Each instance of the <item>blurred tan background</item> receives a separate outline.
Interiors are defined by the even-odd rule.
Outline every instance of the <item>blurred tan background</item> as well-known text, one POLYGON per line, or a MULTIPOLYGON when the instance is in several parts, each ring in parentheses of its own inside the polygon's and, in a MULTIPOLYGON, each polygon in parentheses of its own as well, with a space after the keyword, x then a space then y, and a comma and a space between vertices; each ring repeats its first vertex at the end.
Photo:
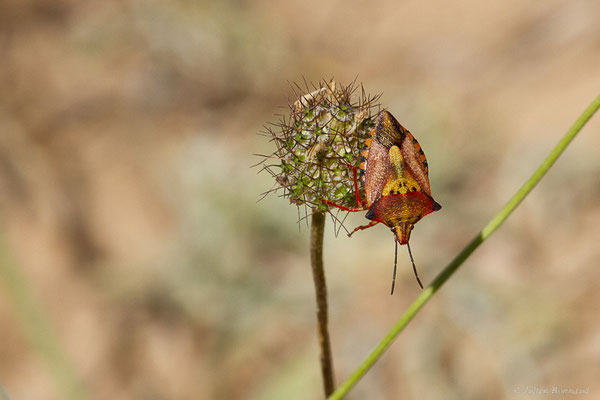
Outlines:
MULTIPOLYGON (((296 208, 274 195, 258 203, 259 194, 272 186, 271 177, 249 167, 259 160, 251 153, 269 153, 272 146, 256 133, 286 105, 291 81, 335 79, 346 83, 357 77, 371 95, 383 92, 382 102, 418 139, 428 157, 433 194, 444 209, 418 223, 410 240, 423 283, 429 282, 519 187, 600 89, 600 3, 595 0, 502 1, 326 1, 114 2, 51 1, 0 2, 0 295, 0 384, 11 399, 63 399, 71 378, 82 384, 74 398, 117 399, 315 399, 321 398, 312 283, 307 252, 308 228, 298 229, 296 208)), ((485 243, 424 309, 348 399, 600 399, 600 117, 596 115, 539 186, 492 239, 485 243), (523 395, 527 388, 554 388, 588 388, 588 395, 523 395)), ((384 227, 335 238, 330 219, 326 231, 325 264, 330 293, 330 325, 338 384, 347 377, 419 293, 405 248, 400 248, 396 295, 389 297, 394 239, 384 227)), ((360 212, 346 220, 350 228, 366 221, 360 212)))

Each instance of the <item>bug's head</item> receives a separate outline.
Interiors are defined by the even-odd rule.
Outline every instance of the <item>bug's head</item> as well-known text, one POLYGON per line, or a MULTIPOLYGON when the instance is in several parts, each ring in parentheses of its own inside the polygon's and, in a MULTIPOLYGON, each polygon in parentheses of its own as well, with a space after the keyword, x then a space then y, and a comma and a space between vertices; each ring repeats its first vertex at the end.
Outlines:
POLYGON ((410 236, 410 234, 415 224, 408 222, 400 222, 391 228, 391 230, 399 244, 403 245, 408 243, 410 236))

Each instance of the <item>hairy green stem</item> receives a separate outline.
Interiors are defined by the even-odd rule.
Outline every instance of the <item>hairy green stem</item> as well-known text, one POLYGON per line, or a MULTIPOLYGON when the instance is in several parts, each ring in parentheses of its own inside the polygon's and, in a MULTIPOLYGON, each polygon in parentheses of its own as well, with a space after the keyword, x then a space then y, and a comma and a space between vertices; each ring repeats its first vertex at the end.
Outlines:
POLYGON ((315 211, 312 215, 311 222, 310 247, 310 256, 316 296, 318 337, 320 350, 321 373, 322 373, 325 395, 328 396, 333 393, 335 387, 332 356, 328 328, 328 314, 327 291, 326 283, 323 264, 323 244, 325 217, 323 213, 315 211))
POLYGON ((600 107, 600 94, 585 110, 528 180, 523 185, 500 211, 464 248, 439 274, 429 286, 425 288, 412 304, 408 308, 384 338, 366 358, 346 381, 331 395, 328 399, 340 399, 351 390, 390 346, 395 339, 427 302, 477 248, 483 242, 503 223, 543 177, 577 134, 600 107))

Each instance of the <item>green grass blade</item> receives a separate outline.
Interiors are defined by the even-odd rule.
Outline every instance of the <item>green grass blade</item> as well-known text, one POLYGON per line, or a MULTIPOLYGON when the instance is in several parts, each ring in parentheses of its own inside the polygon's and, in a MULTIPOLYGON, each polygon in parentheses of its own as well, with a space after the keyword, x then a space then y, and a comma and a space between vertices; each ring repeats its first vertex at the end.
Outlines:
POLYGON ((586 123, 600 107, 600 94, 584 111, 537 169, 508 202, 496 215, 439 274, 429 286, 425 288, 381 341, 352 374, 328 399, 340 399, 351 390, 390 346, 395 339, 427 302, 477 248, 482 243, 503 223, 543 177, 586 123))

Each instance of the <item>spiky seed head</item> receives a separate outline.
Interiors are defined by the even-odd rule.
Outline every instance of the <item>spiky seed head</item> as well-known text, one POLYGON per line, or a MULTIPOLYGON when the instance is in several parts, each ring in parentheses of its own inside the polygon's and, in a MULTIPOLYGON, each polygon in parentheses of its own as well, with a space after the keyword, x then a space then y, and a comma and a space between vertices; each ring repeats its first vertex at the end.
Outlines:
MULTIPOLYGON (((378 96, 373 97, 366 95, 363 88, 357 95, 358 86, 355 81, 346 86, 332 80, 321 82, 318 87, 313 86, 311 92, 307 84, 306 94, 296 95, 296 99, 289 106, 289 115, 281 117, 279 121, 266 131, 278 148, 268 158, 271 162, 263 168, 272 174, 276 182, 276 189, 283 189, 283 194, 290 202, 299 206, 306 205, 315 210, 326 212, 331 210, 326 201, 349 207, 356 207, 352 166, 358 168, 361 161, 360 153, 375 124, 375 119, 379 111, 378 96)), ((363 191, 361 180, 359 178, 359 191, 363 191)))

